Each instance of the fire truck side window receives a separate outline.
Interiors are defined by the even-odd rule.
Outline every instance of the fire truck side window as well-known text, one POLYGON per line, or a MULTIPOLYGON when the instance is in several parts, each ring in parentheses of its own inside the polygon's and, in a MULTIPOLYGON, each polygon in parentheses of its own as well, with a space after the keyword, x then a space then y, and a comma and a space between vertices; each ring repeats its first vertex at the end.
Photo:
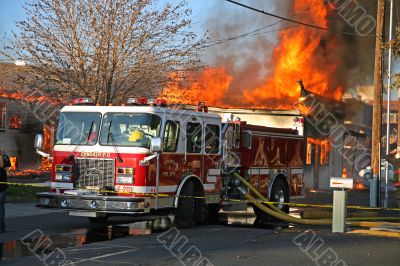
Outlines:
POLYGON ((201 152, 202 142, 202 125, 199 123, 188 123, 186 127, 187 148, 187 153, 199 153, 201 152))
POLYGON ((180 130, 180 126, 179 122, 173 121, 168 120, 166 123, 164 135, 164 149, 162 149, 166 152, 176 152, 178 144, 179 134, 180 130))
POLYGON ((207 125, 206 127, 205 146, 205 152, 209 154, 217 154, 219 153, 220 139, 220 130, 218 125, 207 125))

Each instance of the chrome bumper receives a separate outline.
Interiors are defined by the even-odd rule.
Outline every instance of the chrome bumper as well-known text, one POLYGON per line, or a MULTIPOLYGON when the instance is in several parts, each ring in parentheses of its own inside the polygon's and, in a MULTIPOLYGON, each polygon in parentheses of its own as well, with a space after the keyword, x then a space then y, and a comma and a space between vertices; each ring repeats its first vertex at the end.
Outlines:
POLYGON ((86 211, 107 213, 126 214, 142 214, 150 212, 150 199, 141 197, 141 198, 114 196, 92 195, 74 195, 51 193, 38 193, 37 196, 36 207, 41 208, 46 208, 70 210, 81 211, 86 211))

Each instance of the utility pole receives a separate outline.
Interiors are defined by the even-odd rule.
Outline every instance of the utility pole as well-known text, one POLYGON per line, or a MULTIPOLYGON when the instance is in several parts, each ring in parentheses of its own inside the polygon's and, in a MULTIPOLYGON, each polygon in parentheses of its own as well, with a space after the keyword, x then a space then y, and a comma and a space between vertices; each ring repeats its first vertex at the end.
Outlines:
MULTIPOLYGON (((372 158, 371 167, 373 178, 377 183, 376 200, 375 204, 372 202, 373 205, 379 205, 380 183, 380 149, 382 133, 381 134, 382 122, 382 102, 383 80, 383 53, 384 31, 385 4, 385 0, 378 0, 377 21, 376 38, 375 59, 374 82, 374 89, 373 112, 372 135, 372 152, 371 156, 372 158)), ((372 185, 369 189, 373 189, 372 185)))
MULTIPOLYGON (((390 151, 390 135, 391 121, 390 117, 391 113, 391 81, 392 69, 391 71, 392 65, 392 47, 390 46, 388 53, 388 67, 387 90, 387 98, 386 127, 386 155, 388 155, 390 151)), ((390 162, 386 161, 385 184, 385 196, 383 205, 386 209, 388 206, 388 190, 389 168, 389 163, 390 162)), ((391 42, 393 37, 393 18, 394 4, 394 0, 390 0, 390 14, 389 33, 389 37, 388 41, 391 42)))

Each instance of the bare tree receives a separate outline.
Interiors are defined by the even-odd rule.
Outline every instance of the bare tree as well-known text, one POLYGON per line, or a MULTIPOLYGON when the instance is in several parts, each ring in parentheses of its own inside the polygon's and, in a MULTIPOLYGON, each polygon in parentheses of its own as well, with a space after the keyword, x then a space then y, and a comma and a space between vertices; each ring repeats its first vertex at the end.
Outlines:
MULTIPOLYGON (((384 48, 388 49, 390 47, 392 48, 392 52, 396 59, 400 58, 400 25, 398 25, 395 30, 395 34, 393 39, 392 41, 385 44, 384 48)), ((400 89, 400 73, 395 73, 393 76, 393 87, 397 89, 400 89)))
POLYGON ((169 73, 194 67, 197 63, 203 41, 191 29, 191 10, 187 8, 186 0, 174 4, 168 1, 144 0, 35 0, 25 4, 28 19, 16 22, 20 32, 15 35, 14 47, 18 59, 25 61, 28 65, 23 78, 19 77, 20 82, 41 88, 51 95, 65 98, 78 97, 91 97, 96 103, 107 104, 111 101, 118 102, 135 95, 156 95, 170 76, 169 73))

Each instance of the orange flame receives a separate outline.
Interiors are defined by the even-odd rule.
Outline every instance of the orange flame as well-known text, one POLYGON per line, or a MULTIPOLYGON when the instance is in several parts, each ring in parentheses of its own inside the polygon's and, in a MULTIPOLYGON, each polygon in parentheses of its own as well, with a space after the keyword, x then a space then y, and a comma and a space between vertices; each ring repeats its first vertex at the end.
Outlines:
POLYGON ((15 91, 8 90, 4 89, 6 88, 0 87, 0 98, 4 98, 19 101, 24 101, 29 103, 38 102, 45 102, 54 105, 58 105, 63 103, 58 99, 50 97, 43 95, 30 95, 28 94, 15 91))
MULTIPOLYGON (((50 152, 52 151, 53 141, 52 137, 54 134, 54 126, 44 126, 43 137, 43 150, 46 152, 50 152)), ((52 161, 47 158, 43 157, 39 170, 44 171, 50 171, 52 167, 52 161)))
MULTIPOLYGON (((166 86, 162 95, 170 101, 188 104, 196 104, 198 100, 204 101, 209 105, 217 105, 223 107, 245 107, 271 109, 297 109, 294 105, 300 98, 300 88, 296 81, 303 79, 306 89, 316 94, 335 100, 341 100, 344 91, 343 87, 338 86, 333 82, 338 65, 337 59, 330 53, 335 45, 334 40, 326 39, 328 32, 304 26, 283 29, 278 36, 278 44, 274 49, 272 57, 267 59, 271 61, 271 74, 265 78, 263 84, 253 87, 244 87, 242 97, 234 100, 236 106, 227 106, 224 102, 225 98, 232 102, 230 86, 234 78, 227 71, 227 66, 221 66, 214 68, 208 69, 197 75, 189 71, 185 73, 188 77, 189 86, 183 86, 176 81, 177 75, 172 75, 173 82, 166 86)), ((331 7, 327 4, 323 3, 314 6, 308 17, 307 22, 323 28, 329 28, 328 14, 331 7)), ((300 0, 294 0, 293 8, 295 13, 300 13, 310 7, 310 1, 300 0)))
POLYGON ((27 169, 22 171, 17 172, 13 172, 9 173, 9 176, 12 177, 28 177, 37 176, 41 176, 49 172, 47 171, 37 170, 31 169, 27 169))
POLYGON ((13 172, 17 171, 18 167, 17 157, 13 156, 10 156, 9 158, 11 166, 8 169, 8 171, 13 172))
POLYGON ((198 102, 205 101, 208 105, 221 106, 223 105, 222 98, 229 88, 232 81, 232 77, 228 75, 223 67, 211 68, 206 69, 200 73, 186 72, 184 78, 175 73, 171 73, 170 78, 172 81, 168 83, 162 92, 161 97, 163 98, 167 98, 169 103, 197 104, 198 102))
POLYGON ((367 187, 362 183, 356 183, 354 186, 354 190, 367 190, 367 187))

